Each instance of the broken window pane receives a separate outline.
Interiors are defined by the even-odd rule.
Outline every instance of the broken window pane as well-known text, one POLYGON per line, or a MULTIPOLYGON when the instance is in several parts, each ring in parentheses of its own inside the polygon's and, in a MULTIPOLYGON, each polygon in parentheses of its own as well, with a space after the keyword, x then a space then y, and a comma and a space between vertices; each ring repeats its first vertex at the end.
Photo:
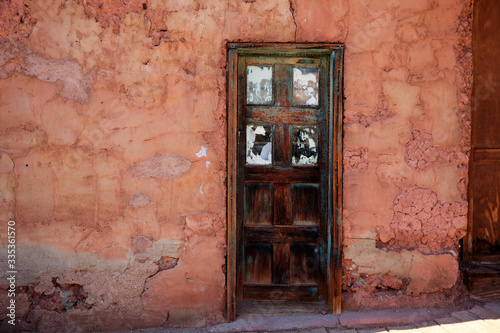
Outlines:
POLYGON ((319 73, 319 69, 315 67, 297 67, 293 69, 293 93, 294 103, 297 105, 318 106, 319 73))
POLYGON ((318 133, 317 126, 292 126, 292 164, 297 165, 317 165, 318 153, 317 149, 318 143, 318 133))
POLYGON ((272 88, 273 78, 272 67, 268 66, 247 66, 247 104, 264 104, 268 105, 273 103, 273 95, 272 88))
POLYGON ((247 125, 246 138, 246 163, 249 165, 267 165, 272 163, 272 129, 271 125, 247 125))

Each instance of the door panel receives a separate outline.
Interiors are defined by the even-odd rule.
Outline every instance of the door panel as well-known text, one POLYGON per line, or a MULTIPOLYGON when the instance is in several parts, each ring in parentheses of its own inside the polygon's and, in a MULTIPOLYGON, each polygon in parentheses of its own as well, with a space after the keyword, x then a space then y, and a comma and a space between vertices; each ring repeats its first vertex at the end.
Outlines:
POLYGON ((266 224, 270 225, 273 224, 273 188, 272 184, 266 183, 247 183, 245 187, 245 197, 246 201, 245 206, 245 223, 249 225, 256 224, 266 224))
POLYGON ((291 184, 292 190, 292 197, 293 225, 304 225, 315 226, 319 225, 320 220, 319 211, 320 213, 319 196, 319 184, 309 184, 291 184))
POLYGON ((468 233, 464 241, 464 259, 468 261, 500 263, 500 222, 498 214, 499 209, 500 179, 500 79, 500 38, 498 32, 500 28, 500 3, 496 0, 476 0, 474 4, 472 37, 474 74, 472 90, 472 127, 471 148, 469 168, 469 218, 468 233))
POLYGON ((251 284, 267 284, 272 283, 272 275, 273 277, 272 265, 273 257, 272 259, 273 250, 272 245, 268 243, 247 243, 244 250, 245 256, 244 264, 245 266, 244 270, 245 272, 244 282, 251 284))
MULTIPOLYGON (((472 192, 474 200, 473 211, 474 220, 472 233, 474 234, 473 243, 474 254, 475 258, 482 258, 479 260, 491 261, 491 257, 496 255, 500 257, 500 222, 499 218, 500 204, 500 159, 498 160, 482 160, 475 162, 473 172, 472 192)), ((493 260, 498 261, 498 259, 493 260)))
POLYGON ((272 57, 266 58, 249 56, 240 58, 238 68, 245 77, 246 86, 239 87, 239 93, 245 96, 239 99, 239 128, 246 131, 245 164, 238 165, 238 171, 241 175, 241 184, 244 188, 245 215, 242 221, 242 244, 245 261, 241 274, 246 277, 241 282, 242 299, 283 300, 292 297, 297 301, 326 299, 325 288, 327 261, 319 255, 326 242, 325 234, 322 238, 320 230, 326 230, 327 217, 324 210, 320 210, 321 191, 328 192, 328 184, 320 179, 327 165, 320 147, 328 151, 329 141, 319 135, 321 127, 327 133, 328 120, 324 113, 328 105, 327 95, 320 92, 328 89, 324 76, 329 72, 330 66, 326 57, 309 58, 305 66, 303 57, 272 57), (266 249, 266 260, 256 253, 258 248, 266 249), (271 257, 272 278, 269 282, 269 261, 271 257))
POLYGON ((314 284, 320 277, 318 274, 318 266, 320 261, 318 245, 317 244, 303 243, 295 243, 290 246, 290 280, 291 284, 314 284))
POLYGON ((237 302, 244 301, 323 301, 328 303, 333 312, 340 313, 341 266, 340 262, 341 216, 342 206, 340 200, 341 183, 342 93, 341 79, 343 47, 337 44, 281 44, 271 46, 244 44, 229 45, 228 80, 228 256, 227 264, 228 306, 228 321, 235 320, 237 302))

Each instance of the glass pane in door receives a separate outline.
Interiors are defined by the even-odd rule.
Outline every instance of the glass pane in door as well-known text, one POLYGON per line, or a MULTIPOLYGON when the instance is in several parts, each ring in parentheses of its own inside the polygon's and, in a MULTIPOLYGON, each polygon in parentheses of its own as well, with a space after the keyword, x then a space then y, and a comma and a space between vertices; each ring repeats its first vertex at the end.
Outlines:
POLYGON ((246 132, 246 165, 267 165, 272 163, 272 125, 247 125, 246 132))
POLYGON ((318 131, 317 126, 292 126, 292 131, 291 135, 292 141, 292 165, 317 165, 318 155, 318 131))
POLYGON ((262 105, 273 105, 273 71, 271 66, 248 66, 246 71, 247 77, 247 104, 262 105))
POLYGON ((314 106, 318 106, 319 75, 319 69, 315 67, 295 67, 293 70, 293 99, 295 105, 314 106))

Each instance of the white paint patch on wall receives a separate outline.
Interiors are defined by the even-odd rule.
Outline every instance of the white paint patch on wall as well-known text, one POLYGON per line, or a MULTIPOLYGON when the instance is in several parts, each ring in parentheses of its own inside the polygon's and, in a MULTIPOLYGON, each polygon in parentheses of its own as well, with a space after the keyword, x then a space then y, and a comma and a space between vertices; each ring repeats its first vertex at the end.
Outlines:
POLYGON ((203 156, 207 157, 206 152, 207 148, 203 146, 201 146, 201 148, 199 152, 197 153, 196 154, 197 157, 201 157, 203 156))

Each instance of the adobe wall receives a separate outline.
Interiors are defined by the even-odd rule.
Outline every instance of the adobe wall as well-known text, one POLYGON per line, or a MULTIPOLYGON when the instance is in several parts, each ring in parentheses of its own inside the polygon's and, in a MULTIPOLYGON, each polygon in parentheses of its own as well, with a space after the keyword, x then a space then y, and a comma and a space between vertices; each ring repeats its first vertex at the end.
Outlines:
MULTIPOLYGON (((247 0, 243 1, 157 0, 103 1, 91 0, 10 0, 0 2, 0 219, 17 221, 17 327, 50 332, 63 325, 70 331, 207 325, 223 321, 225 296, 226 58, 226 41, 293 42, 345 42, 344 209, 344 305, 346 309, 448 305, 459 301, 462 293, 458 267, 459 240, 466 234, 467 156, 470 136, 469 105, 471 73, 470 32, 471 0, 303 0, 247 0)), ((2 268, 6 266, 6 232, 0 231, 2 268)), ((0 290, 0 308, 7 308, 7 290, 0 290)), ((0 271, 1 288, 8 288, 5 268, 0 271)))

